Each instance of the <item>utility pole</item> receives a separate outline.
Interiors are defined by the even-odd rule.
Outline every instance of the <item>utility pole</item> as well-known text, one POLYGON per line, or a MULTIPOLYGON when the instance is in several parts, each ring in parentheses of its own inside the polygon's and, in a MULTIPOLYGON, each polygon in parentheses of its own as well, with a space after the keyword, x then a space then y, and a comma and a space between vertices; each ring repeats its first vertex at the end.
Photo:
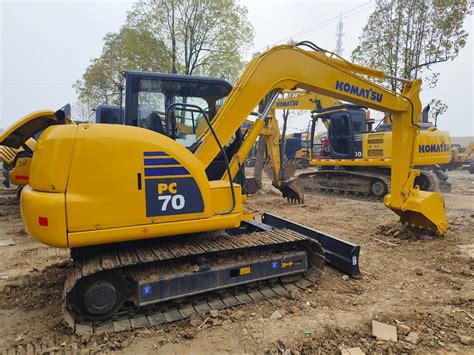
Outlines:
POLYGON ((342 56, 343 51, 344 51, 342 42, 342 38, 345 34, 343 32, 343 27, 342 16, 341 14, 339 22, 337 25, 336 39, 337 38, 335 53, 339 55, 340 56, 342 56))

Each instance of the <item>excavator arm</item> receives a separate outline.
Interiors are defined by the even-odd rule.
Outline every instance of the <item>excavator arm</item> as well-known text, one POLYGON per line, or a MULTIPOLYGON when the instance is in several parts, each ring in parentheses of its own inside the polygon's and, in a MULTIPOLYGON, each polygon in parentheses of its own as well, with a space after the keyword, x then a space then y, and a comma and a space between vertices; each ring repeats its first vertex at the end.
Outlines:
MULTIPOLYGON (((376 84, 360 75, 379 79, 385 77, 383 72, 351 63, 343 60, 328 57, 324 51, 320 50, 307 51, 295 46, 286 45, 274 47, 251 61, 212 122, 212 126, 216 139, 225 144, 267 93, 288 90, 302 89, 392 114, 393 126, 393 135, 391 185, 391 193, 386 196, 384 204, 398 214, 403 222, 437 230, 441 233, 445 233, 447 229, 443 198, 439 194, 420 191, 412 185, 419 172, 412 170, 414 138, 419 128, 417 124, 421 107, 419 96, 421 80, 416 80, 406 83, 400 95, 376 84)), ((194 155, 207 167, 219 153, 219 146, 209 130, 206 130, 194 155)))

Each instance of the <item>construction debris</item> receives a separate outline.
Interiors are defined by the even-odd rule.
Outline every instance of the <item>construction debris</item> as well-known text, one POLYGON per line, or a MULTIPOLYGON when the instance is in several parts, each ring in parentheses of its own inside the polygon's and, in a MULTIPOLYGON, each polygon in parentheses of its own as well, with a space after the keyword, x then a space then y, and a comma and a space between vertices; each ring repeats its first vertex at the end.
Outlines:
POLYGON ((16 244, 13 239, 3 239, 5 240, 0 240, 0 247, 7 246, 15 245, 16 244))
POLYGON ((404 340, 414 345, 418 344, 419 340, 419 333, 415 332, 410 332, 405 338, 404 340))
POLYGON ((394 326, 386 324, 373 320, 372 321, 372 334, 376 337, 380 339, 391 341, 396 341, 398 340, 397 335, 397 328, 394 326))
POLYGON ((283 316, 279 311, 275 311, 271 314, 270 319, 275 320, 281 319, 283 316))
POLYGON ((359 348, 361 347, 356 347, 352 348, 345 348, 341 349, 341 355, 365 355, 365 353, 359 348))

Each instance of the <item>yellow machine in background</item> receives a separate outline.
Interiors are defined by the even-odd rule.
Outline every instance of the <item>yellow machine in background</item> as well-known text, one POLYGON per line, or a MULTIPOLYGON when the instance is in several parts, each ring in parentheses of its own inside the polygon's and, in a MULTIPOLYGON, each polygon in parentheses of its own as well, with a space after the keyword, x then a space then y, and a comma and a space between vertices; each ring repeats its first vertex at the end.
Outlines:
POLYGON ((51 125, 62 123, 73 123, 70 119, 70 105, 68 104, 60 109, 61 114, 57 116, 45 117, 42 116, 42 111, 34 112, 16 122, 2 134, 2 145, 0 145, 0 160, 3 161, 4 182, 4 186, 9 187, 11 183, 17 186, 17 195, 20 196, 22 190, 29 182, 31 160, 36 146, 36 139, 44 129, 51 125))
MULTIPOLYGON (((293 134, 285 143, 285 154, 302 162, 301 167, 309 166, 320 167, 319 171, 299 174, 307 189, 325 192, 349 193, 353 196, 382 199, 390 188, 390 174, 392 138, 390 115, 387 115, 383 125, 373 127, 375 122, 363 106, 345 104, 338 100, 308 92, 295 91, 288 93, 277 101, 275 107, 287 110, 312 110, 312 118, 306 133, 293 134), (322 122, 328 132, 323 139, 316 135, 316 122, 322 122)), ((427 121, 428 110, 424 110, 420 118, 420 130, 416 137, 414 147, 413 165, 422 168, 414 183, 422 190, 449 192, 451 188, 447 175, 440 166, 447 164, 451 159, 449 132, 438 130, 427 121)), ((288 114, 286 110, 283 116, 284 121, 288 114)))
MULTIPOLYGON (((273 107, 274 110, 283 110, 283 131, 286 131, 287 122, 290 111, 310 111, 340 105, 341 103, 339 100, 319 94, 302 90, 297 90, 293 91, 284 91, 276 101, 273 107)), ((309 166, 311 151, 310 127, 305 132, 285 134, 285 138, 282 144, 282 150, 287 160, 296 163, 299 168, 305 168, 309 166)), ((323 119, 323 123, 328 129, 329 125, 328 122, 323 119)))
MULTIPOLYGON (((463 147, 459 144, 451 144, 451 150, 452 158, 450 162, 447 167, 451 170, 457 169, 466 165, 471 167, 474 160, 472 154, 474 151, 474 142, 470 142, 467 147, 463 147)), ((470 174, 474 173, 470 169, 470 174)))
MULTIPOLYGON (((392 164, 392 134, 391 127, 383 129, 372 129, 373 120, 367 120, 367 113, 363 107, 350 105, 342 105, 336 107, 314 111, 311 135, 315 135, 314 125, 317 120, 323 120, 328 123, 327 150, 318 154, 313 154, 309 165, 320 167, 318 171, 298 175, 304 182, 306 188, 325 192, 350 193, 354 196, 374 198, 383 198, 390 189, 390 168, 392 164)), ((415 180, 415 184, 425 191, 440 191, 449 192, 451 188, 446 175, 439 166, 449 163, 451 159, 450 145, 451 140, 448 132, 438 130, 431 126, 419 130, 415 138, 412 165, 422 168, 419 175, 415 180)))
POLYGON ((0 159, 3 163, 3 176, 4 180, 3 183, 5 187, 10 187, 10 183, 17 186, 17 195, 19 196, 23 187, 28 184, 29 178, 29 170, 31 161, 31 157, 35 148, 36 142, 33 138, 29 138, 17 149, 6 146, 0 146, 0 159))
MULTIPOLYGON (((354 245, 265 213, 262 224, 254 220, 244 207, 246 196, 241 185, 235 182, 241 166, 258 136, 266 129, 279 135, 276 118, 268 114, 279 93, 285 90, 303 89, 393 114, 391 191, 385 198, 385 205, 400 216, 401 221, 445 233, 448 228, 441 194, 421 191, 413 184, 420 171, 413 170, 413 147, 418 129, 420 80, 407 82, 400 96, 365 78, 384 79, 383 72, 329 57, 324 50, 307 41, 294 45, 276 46, 253 59, 229 94, 218 79, 165 75, 157 81, 141 82, 131 86, 130 98, 138 100, 156 94, 164 95, 166 128, 162 134, 132 126, 94 124, 56 125, 46 128, 39 139, 32 161, 29 187, 25 187, 21 199, 22 217, 27 231, 43 244, 72 249, 75 266, 68 276, 65 287, 65 312, 70 324, 92 324, 94 328, 120 319, 133 325, 139 315, 146 318, 140 322, 152 325, 159 315, 146 313, 152 304, 169 306, 169 301, 241 285, 309 273, 320 276, 324 257, 333 265, 352 273, 358 264, 358 249, 354 245), (178 142, 174 110, 199 110, 208 124, 206 131, 187 147, 178 142), (269 94, 271 98, 247 133, 238 140, 240 127, 260 101, 269 94), (208 106, 209 117, 197 104, 199 98, 208 106), (214 110, 217 99, 228 95, 219 110, 214 110)), ((272 163, 275 185, 288 199, 299 199, 291 183, 281 178, 279 142, 271 136, 267 147, 272 163)), ((183 319, 179 310, 168 317, 165 310, 158 308, 162 322, 183 319)), ((133 120, 136 116, 129 111, 124 120, 133 120)), ((51 117, 55 112, 44 111, 41 117, 51 117)))

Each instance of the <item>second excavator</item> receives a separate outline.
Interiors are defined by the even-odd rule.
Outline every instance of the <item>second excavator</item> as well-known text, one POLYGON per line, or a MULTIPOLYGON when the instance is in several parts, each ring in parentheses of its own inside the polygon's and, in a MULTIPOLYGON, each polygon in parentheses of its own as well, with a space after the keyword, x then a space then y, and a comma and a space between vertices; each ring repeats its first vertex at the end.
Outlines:
MULTIPOLYGON (((293 91, 276 101, 275 108, 285 110, 305 110, 313 112, 303 141, 302 137, 288 139, 291 146, 299 148, 290 153, 298 156, 299 165, 318 167, 317 171, 306 172, 297 175, 302 179, 307 190, 328 193, 344 193, 344 196, 381 200, 390 189, 390 175, 392 140, 390 114, 374 128, 375 120, 370 119, 368 110, 364 106, 347 104, 326 96, 310 92, 293 91), (320 150, 322 143, 317 139, 316 126, 319 121, 323 123, 327 132, 324 136, 325 148, 320 150)), ((436 191, 449 192, 451 188, 448 178, 442 167, 451 161, 450 136, 448 132, 439 130, 428 121, 428 105, 422 112, 421 119, 418 124, 420 129, 415 138, 413 165, 420 169, 420 174, 414 181, 423 191, 436 191)), ((290 150, 285 142, 286 151, 290 150)), ((284 110, 284 128, 286 123, 284 110)))
MULTIPOLYGON (((385 73, 328 56, 326 52, 308 41, 295 45, 277 46, 254 58, 250 63, 219 109, 215 110, 222 87, 216 79, 163 75, 160 81, 141 81, 131 87, 133 99, 164 106, 165 124, 161 133, 127 125, 75 124, 54 125, 45 129, 39 139, 32 159, 29 182, 21 196, 22 219, 28 232, 41 243, 70 250, 75 264, 67 276, 64 292, 64 314, 68 323, 77 330, 89 326, 92 332, 107 329, 120 330, 177 320, 203 309, 222 308, 264 298, 271 293, 278 293, 278 287, 238 296, 231 293, 235 288, 279 279, 288 281, 305 273, 314 282, 320 276, 324 259, 348 273, 358 274, 358 246, 268 214, 259 223, 244 209, 245 193, 235 179, 251 147, 264 128, 275 124, 267 114, 281 91, 301 88, 391 113, 393 118, 392 190, 385 198, 385 205, 400 216, 401 221, 445 233, 447 229, 443 198, 437 193, 421 191, 412 184, 419 172, 411 168, 413 147, 421 105, 419 99, 420 79, 406 83, 402 94, 396 94, 363 77, 383 78, 385 73), (187 110, 199 110, 208 127, 200 137, 178 137, 176 120, 187 110), (236 133, 258 103, 269 94, 271 98, 256 121, 229 155, 226 149, 238 138, 236 133), (197 101, 208 106, 207 114, 197 101)), ((275 175, 275 185, 290 199, 300 199, 291 183, 281 178, 279 143, 268 147, 275 175)), ((135 112, 125 114, 125 120, 137 119, 135 112)), ((56 115, 53 111, 43 111, 44 116, 56 115)))

